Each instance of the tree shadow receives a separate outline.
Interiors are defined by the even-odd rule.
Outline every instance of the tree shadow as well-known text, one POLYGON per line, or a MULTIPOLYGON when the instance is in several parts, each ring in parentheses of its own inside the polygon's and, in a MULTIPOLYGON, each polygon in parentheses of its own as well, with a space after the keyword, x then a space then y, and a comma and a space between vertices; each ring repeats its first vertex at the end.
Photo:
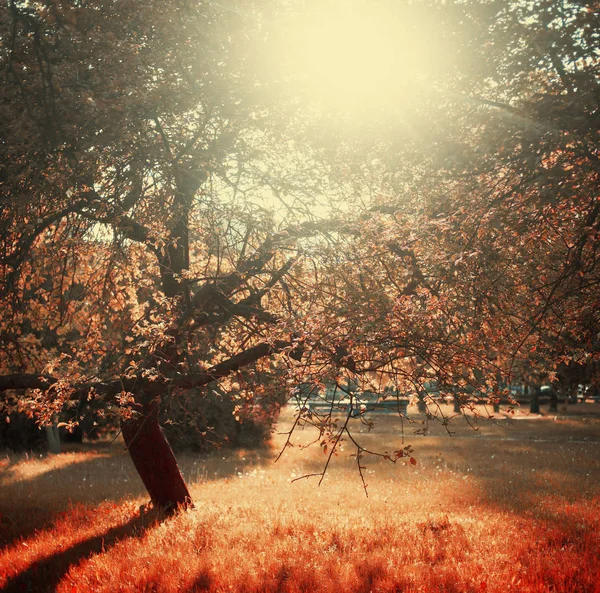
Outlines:
MULTIPOLYGON (((478 593, 485 589, 456 578, 461 574, 454 574, 441 570, 433 563, 418 576, 404 575, 397 571, 392 571, 386 563, 366 561, 355 566, 355 575, 350 575, 342 582, 331 576, 326 576, 327 582, 323 582, 320 575, 311 568, 282 564, 277 571, 270 575, 261 575, 253 574, 248 581, 233 586, 220 582, 222 576, 205 568, 200 571, 192 583, 185 589, 183 593, 205 593, 224 590, 252 593, 295 593, 303 591, 309 592, 323 590, 343 591, 347 593, 368 593, 374 591, 388 591, 396 593, 408 592, 418 590, 449 593, 478 593)), ((445 544, 443 538, 439 538, 440 551, 445 554, 445 544)))
MULTIPOLYGON (((144 488, 127 456, 119 449, 113 448, 109 450, 100 450, 101 456, 93 456, 83 461, 68 451, 58 456, 37 458, 25 463, 37 467, 31 476, 15 476, 9 481, 6 470, 0 481, 2 487, 0 491, 0 511, 3 517, 0 535, 0 546, 5 547, 17 538, 30 536, 33 532, 50 527, 58 515, 69 511, 77 504, 95 505, 103 501, 119 501, 125 498, 141 496, 144 492, 144 488), (61 463, 60 467, 52 467, 52 462, 58 459, 61 463), (74 459, 71 463, 61 464, 70 458, 74 459), (44 469, 44 463, 49 467, 44 469)), ((87 450, 91 456, 99 450, 95 447, 87 450)))
POLYGON ((499 511, 528 522, 532 521, 543 529, 548 542, 561 548, 572 544, 577 545, 587 539, 590 545, 600 549, 600 534, 597 530, 596 502, 600 496, 600 465, 597 460, 600 449, 600 432, 593 439, 588 432, 558 425, 553 436, 546 426, 540 438, 530 432, 511 433, 511 439, 447 439, 443 451, 439 445, 423 441, 418 452, 433 466, 436 462, 441 471, 448 470, 474 480, 468 485, 470 495, 478 497, 477 504, 493 511, 499 511))
POLYGON ((87 539, 59 552, 53 554, 31 564, 25 570, 7 580, 2 590, 8 592, 34 591, 39 593, 55 591, 58 584, 71 567, 84 558, 103 552, 125 538, 140 537, 146 529, 157 522, 149 523, 147 517, 137 515, 126 523, 108 530, 101 534, 87 539))
MULTIPOLYGON (((18 538, 26 538, 36 531, 51 527, 57 516, 70 510, 77 505, 95 505, 107 501, 119 502, 128 499, 147 498, 147 492, 122 443, 115 443, 111 446, 87 445, 71 447, 64 453, 53 458, 73 456, 73 462, 52 468, 50 459, 48 469, 22 479, 15 477, 10 478, 6 468, 0 475, 0 549, 5 548, 18 538), (78 453, 90 453, 90 458, 81 460, 78 453)), ((242 471, 248 466, 261 464, 269 460, 272 456, 268 449, 255 451, 219 451, 206 455, 183 453, 177 455, 180 468, 188 484, 192 485, 198 482, 206 482, 223 479, 242 471)), ((46 457, 32 458, 32 463, 44 464, 46 457)))

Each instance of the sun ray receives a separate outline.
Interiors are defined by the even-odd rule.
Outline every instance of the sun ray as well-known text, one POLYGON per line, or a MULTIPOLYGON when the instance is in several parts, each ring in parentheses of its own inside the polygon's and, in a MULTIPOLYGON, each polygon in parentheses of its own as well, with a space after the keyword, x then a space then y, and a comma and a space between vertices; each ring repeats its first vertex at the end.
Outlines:
POLYGON ((376 2, 331 0, 327 2, 308 2, 285 21, 275 36, 276 60, 285 79, 299 96, 312 101, 325 109, 359 118, 367 113, 382 112, 399 112, 411 105, 417 105, 436 86, 436 82, 447 67, 450 56, 443 39, 431 22, 431 14, 406 2, 376 2))

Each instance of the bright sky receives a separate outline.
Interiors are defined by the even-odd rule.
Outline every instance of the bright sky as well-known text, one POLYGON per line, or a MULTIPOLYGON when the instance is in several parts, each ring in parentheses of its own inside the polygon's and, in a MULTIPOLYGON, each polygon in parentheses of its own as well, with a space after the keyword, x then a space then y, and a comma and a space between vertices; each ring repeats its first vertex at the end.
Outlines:
POLYGON ((432 14, 403 0, 311 0, 294 6, 295 13, 282 23, 275 35, 275 52, 273 60, 299 96, 310 99, 329 109, 360 117, 365 112, 375 110, 395 110, 405 105, 416 103, 435 83, 446 64, 448 57, 436 33, 432 14))

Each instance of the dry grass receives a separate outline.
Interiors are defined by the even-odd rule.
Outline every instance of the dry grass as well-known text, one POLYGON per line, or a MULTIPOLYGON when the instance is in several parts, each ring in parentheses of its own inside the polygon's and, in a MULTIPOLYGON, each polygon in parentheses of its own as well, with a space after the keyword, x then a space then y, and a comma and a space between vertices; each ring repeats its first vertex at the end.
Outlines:
MULTIPOLYGON (((138 509, 145 500, 143 489, 121 445, 40 458, 5 459, 2 475, 0 536, 5 546, 0 557, 0 586, 15 591, 103 592, 138 591, 286 592, 395 591, 496 592, 513 591, 600 592, 600 417, 585 417, 582 405, 577 416, 514 420, 485 425, 477 434, 460 422, 453 425, 457 433, 452 439, 437 427, 432 436, 411 438, 419 464, 394 466, 379 460, 365 460, 370 498, 366 499, 349 449, 336 458, 320 489, 314 480, 289 481, 321 468, 325 457, 320 449, 292 448, 274 465, 272 454, 227 453, 206 459, 183 456, 182 466, 193 487, 196 509, 168 519, 138 509)), ((395 449, 401 444, 400 423, 391 419, 382 419, 376 433, 360 434, 365 446, 395 449)), ((302 430, 293 437, 296 445, 306 442, 312 435, 302 430)), ((279 423, 284 428, 289 422, 289 415, 279 423)))

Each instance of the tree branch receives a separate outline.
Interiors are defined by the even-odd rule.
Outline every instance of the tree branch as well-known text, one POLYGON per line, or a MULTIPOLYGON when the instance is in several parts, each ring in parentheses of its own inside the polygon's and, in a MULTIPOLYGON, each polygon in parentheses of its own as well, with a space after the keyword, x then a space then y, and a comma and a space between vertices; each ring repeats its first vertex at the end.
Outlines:
MULTIPOLYGON (((117 395, 123 392, 143 391, 147 393, 161 392, 169 385, 185 389, 204 386, 213 381, 223 378, 245 366, 255 362, 261 358, 282 352, 293 346, 292 342, 277 340, 273 342, 264 342, 243 351, 226 360, 219 363, 200 373, 194 373, 169 379, 154 381, 141 377, 135 377, 121 378, 105 382, 92 382, 85 384, 75 385, 73 394, 74 398, 80 398, 93 391, 98 394, 104 396, 105 401, 110 401, 117 395)), ((10 390, 33 389, 47 390, 59 381, 54 376, 18 373, 0 376, 0 392, 10 390)))
POLYGON ((84 208, 89 205, 89 198, 86 197, 48 216, 37 225, 32 232, 26 235, 22 236, 13 254, 6 258, 5 263, 11 266, 13 269, 8 275, 6 282, 6 288, 9 290, 13 288, 16 282, 24 255, 30 252, 36 239, 48 228, 53 224, 58 222, 66 216, 73 213, 81 213, 84 208))
POLYGON ((255 362, 261 358, 282 352, 288 348, 292 347, 292 343, 288 341, 277 340, 273 342, 264 342, 241 352, 201 373, 193 374, 174 380, 174 385, 183 388, 190 388, 202 386, 216 380, 227 376, 243 367, 255 362))
POLYGON ((21 373, 16 373, 14 374, 0 376, 0 393, 7 390, 30 389, 38 389, 45 390, 56 383, 57 379, 51 376, 21 373))

